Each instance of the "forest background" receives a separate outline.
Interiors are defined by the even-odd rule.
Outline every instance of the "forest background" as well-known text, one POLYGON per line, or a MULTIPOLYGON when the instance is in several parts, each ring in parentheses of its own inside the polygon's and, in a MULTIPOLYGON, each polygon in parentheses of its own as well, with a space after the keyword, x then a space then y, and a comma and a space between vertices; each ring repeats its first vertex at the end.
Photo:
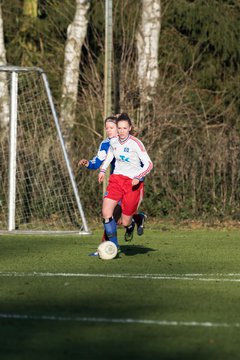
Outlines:
MULTIPOLYGON (((113 87, 112 91, 113 113, 128 112, 133 121, 139 137, 145 145, 154 164, 154 169, 146 179, 145 198, 141 208, 149 215, 156 218, 197 219, 207 219, 211 218, 240 220, 240 59, 240 0, 161 0, 160 34, 158 42, 158 79, 150 98, 143 102, 139 87, 137 67, 138 63, 136 39, 144 9, 140 0, 113 0, 113 87)), ((77 102, 74 112, 74 120, 70 127, 62 120, 62 127, 68 142, 68 149, 79 189, 82 202, 88 216, 99 219, 101 210, 102 189, 97 182, 97 173, 78 168, 79 158, 92 158, 103 138, 104 90, 104 54, 105 0, 91 0, 87 14, 87 32, 82 46, 79 68, 77 102)), ((37 13, 33 16, 25 11, 26 0, 2 0, 1 5, 7 64, 42 67, 47 73, 57 109, 61 114, 65 54, 68 28, 74 17, 76 6, 76 0, 37 0, 37 13)))

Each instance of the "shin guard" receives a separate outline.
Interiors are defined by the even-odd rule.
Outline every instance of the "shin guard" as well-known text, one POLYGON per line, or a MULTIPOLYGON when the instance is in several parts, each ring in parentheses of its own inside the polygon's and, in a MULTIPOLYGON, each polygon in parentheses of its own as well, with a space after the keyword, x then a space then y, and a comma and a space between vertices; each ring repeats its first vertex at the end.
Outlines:
POLYGON ((107 236, 110 242, 111 241, 118 247, 117 230, 117 226, 115 221, 113 217, 111 217, 111 218, 103 220, 104 228, 107 236))

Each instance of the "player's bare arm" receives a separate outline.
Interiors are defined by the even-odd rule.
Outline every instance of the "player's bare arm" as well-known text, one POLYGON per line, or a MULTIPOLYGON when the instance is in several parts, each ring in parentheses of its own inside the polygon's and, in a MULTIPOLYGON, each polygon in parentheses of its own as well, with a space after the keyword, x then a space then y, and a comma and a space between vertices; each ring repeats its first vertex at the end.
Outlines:
POLYGON ((105 173, 101 172, 100 172, 98 176, 98 182, 101 183, 103 182, 105 175, 105 173))
POLYGON ((137 179, 135 177, 132 181, 132 186, 134 186, 138 185, 140 181, 137 179))

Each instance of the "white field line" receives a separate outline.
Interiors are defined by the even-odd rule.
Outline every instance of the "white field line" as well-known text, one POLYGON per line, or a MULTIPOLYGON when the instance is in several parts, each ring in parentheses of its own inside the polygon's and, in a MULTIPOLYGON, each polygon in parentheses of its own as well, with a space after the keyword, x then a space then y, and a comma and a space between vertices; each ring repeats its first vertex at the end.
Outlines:
POLYGON ((75 277, 101 278, 109 278, 132 279, 139 279, 162 280, 169 280, 192 281, 219 282, 240 282, 240 273, 227 273, 203 274, 199 273, 179 274, 116 274, 105 274, 83 273, 63 273, 41 272, 0 272, 0 277, 75 277))
POLYGON ((151 325, 166 326, 170 326, 181 327, 179 326, 192 327, 225 328, 240 328, 240 323, 229 323, 221 322, 217 323, 213 322, 181 321, 154 320, 145 319, 117 318, 88 317, 68 316, 61 316, 39 315, 15 314, 8 314, 0 313, 0 319, 26 320, 33 320, 40 321, 38 320, 53 321, 61 322, 68 321, 79 322, 100 323, 123 324, 134 324, 151 325))

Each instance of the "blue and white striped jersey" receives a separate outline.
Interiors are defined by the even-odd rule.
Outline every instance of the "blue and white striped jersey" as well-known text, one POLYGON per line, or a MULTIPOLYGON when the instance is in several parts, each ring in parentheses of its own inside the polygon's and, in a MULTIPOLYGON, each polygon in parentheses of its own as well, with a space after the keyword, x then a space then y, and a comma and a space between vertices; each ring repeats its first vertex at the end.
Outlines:
MULTIPOLYGON (((91 160, 89 160, 89 163, 87 168, 91 170, 95 170, 99 169, 105 159, 106 159, 107 155, 110 145, 110 140, 108 137, 107 139, 103 140, 100 145, 96 156, 91 160)), ((115 165, 115 158, 113 158, 111 162, 111 168, 110 172, 112 173, 114 169, 115 165)))

